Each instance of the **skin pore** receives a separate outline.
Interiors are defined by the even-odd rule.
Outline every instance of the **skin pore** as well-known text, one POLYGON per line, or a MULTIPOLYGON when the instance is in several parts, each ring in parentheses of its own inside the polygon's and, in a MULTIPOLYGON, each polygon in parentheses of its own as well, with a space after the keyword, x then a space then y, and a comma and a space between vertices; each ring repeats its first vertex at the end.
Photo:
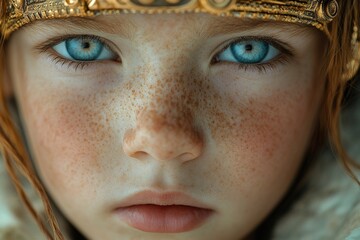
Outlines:
POLYGON ((129 14, 97 17, 93 19, 70 19, 37 21, 15 32, 7 44, 8 80, 19 106, 33 158, 43 183, 65 216, 89 239, 97 240, 134 239, 190 239, 194 240, 223 239, 233 240, 244 239, 269 213, 284 196, 296 173, 310 142, 316 121, 324 87, 324 80, 320 73, 324 44, 323 34, 314 28, 291 24, 218 17, 204 14, 174 14, 152 15, 129 14), (185 193, 210 207, 215 213, 200 226, 190 231, 175 233, 152 233, 135 229, 119 219, 113 211, 124 198, 144 190, 162 192, 173 191, 185 193), (65 59, 62 43, 67 39, 90 34, 108 45, 106 58, 86 63, 65 59), (270 44, 275 57, 260 64, 241 64, 231 61, 222 53, 233 41, 251 41, 259 39, 270 44))

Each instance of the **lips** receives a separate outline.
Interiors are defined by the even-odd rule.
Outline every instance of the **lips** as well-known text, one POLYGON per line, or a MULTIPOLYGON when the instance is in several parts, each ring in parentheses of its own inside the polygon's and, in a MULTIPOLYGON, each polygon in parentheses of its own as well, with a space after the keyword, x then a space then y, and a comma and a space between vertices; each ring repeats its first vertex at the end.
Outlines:
POLYGON ((215 212, 204 204, 189 196, 182 193, 175 192, 159 193, 148 191, 144 191, 131 196, 120 203, 114 212, 120 219, 132 227, 145 232, 172 233, 176 233, 190 231, 202 225, 215 212))

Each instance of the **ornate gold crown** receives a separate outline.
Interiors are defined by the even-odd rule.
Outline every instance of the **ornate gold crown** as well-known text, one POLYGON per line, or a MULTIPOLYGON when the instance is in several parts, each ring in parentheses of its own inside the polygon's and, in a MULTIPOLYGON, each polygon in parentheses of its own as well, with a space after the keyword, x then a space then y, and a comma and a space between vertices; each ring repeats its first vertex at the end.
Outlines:
POLYGON ((196 12, 203 12, 210 13, 222 16, 229 16, 255 18, 267 20, 274 20, 299 23, 309 24, 323 31, 327 32, 326 26, 337 14, 339 6, 336 0, 302 0, 298 1, 272 0, 4 0, 9 2, 6 12, 7 19, 5 23, 5 38, 12 32, 24 25, 35 20, 40 19, 62 18, 74 16, 82 17, 113 13, 173 13, 196 12))

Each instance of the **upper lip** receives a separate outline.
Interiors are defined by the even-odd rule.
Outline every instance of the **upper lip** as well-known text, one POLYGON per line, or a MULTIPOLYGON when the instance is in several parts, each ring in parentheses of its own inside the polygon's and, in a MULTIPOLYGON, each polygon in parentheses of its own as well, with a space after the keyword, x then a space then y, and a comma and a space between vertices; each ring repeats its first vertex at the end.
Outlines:
POLYGON ((141 191, 123 199, 117 206, 116 209, 120 208, 131 207, 129 206, 149 204, 164 206, 175 205, 181 205, 199 208, 207 209, 211 210, 209 206, 194 198, 190 196, 180 192, 163 192, 145 191, 141 191))

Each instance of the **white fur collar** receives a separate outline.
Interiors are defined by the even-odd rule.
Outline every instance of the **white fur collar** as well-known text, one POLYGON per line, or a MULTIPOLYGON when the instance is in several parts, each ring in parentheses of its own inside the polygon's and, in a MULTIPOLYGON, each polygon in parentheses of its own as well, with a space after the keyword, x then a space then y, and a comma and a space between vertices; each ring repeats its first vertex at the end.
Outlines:
MULTIPOLYGON (((309 173, 309 177, 305 194, 296 200, 290 211, 284 216, 276 226, 274 239, 279 240, 284 239, 289 240, 306 239, 327 240, 331 239, 338 240, 360 240, 360 187, 346 175, 345 171, 330 149, 326 149, 320 155, 316 163, 309 173)), ((356 160, 360 161, 360 99, 350 107, 344 110, 342 120, 342 132, 344 145, 350 155, 356 160)))

